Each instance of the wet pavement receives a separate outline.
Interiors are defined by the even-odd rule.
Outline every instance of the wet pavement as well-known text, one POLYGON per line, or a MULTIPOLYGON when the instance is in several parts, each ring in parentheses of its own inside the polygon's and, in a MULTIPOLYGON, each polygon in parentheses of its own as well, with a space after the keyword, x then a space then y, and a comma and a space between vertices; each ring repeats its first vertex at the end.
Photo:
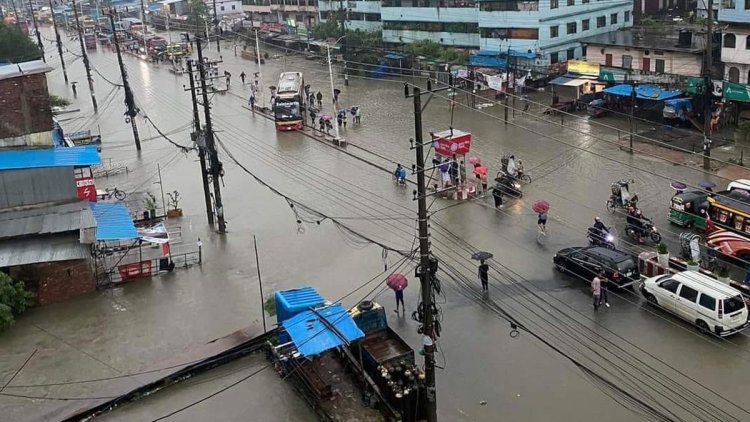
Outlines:
MULTIPOLYGON (((440 342, 438 381, 439 411, 444 420, 493 421, 501 414, 507 420, 631 420, 656 418, 621 395, 620 388, 677 420, 747 420, 750 414, 725 400, 744 406, 743 386, 750 348, 745 333, 723 341, 702 336, 687 324, 648 306, 631 290, 613 292, 612 307, 594 314, 586 283, 554 272, 551 257, 559 248, 584 244, 586 228, 597 214, 622 233, 624 217, 608 214, 605 205, 613 180, 632 177, 645 214, 653 218, 675 254, 675 239, 680 230, 665 222, 671 179, 696 184, 705 177, 697 166, 676 166, 653 154, 629 154, 619 148, 618 133, 581 119, 546 116, 539 111, 503 123, 500 105, 477 111, 458 106, 452 114, 446 98, 433 97, 424 115, 425 132, 455 128, 473 132, 472 154, 481 157, 494 175, 503 153, 516 153, 533 179, 520 200, 507 200, 504 210, 494 210, 488 198, 466 203, 439 199, 432 203, 432 248, 441 261, 443 330, 440 342), (490 296, 481 296, 470 254, 478 248, 494 252, 490 296), (552 204, 546 242, 538 245, 532 201, 543 198, 552 204), (509 324, 500 318, 505 310, 528 327, 512 339, 509 324), (583 365, 607 381, 582 370, 583 365)), ((36 348, 36 354, 0 394, 0 410, 12 420, 23 420, 29 406, 53 409, 59 400, 97 396, 97 383, 78 381, 133 373, 175 354, 248 325, 260 325, 261 312, 252 236, 257 236, 265 296, 279 289, 311 285, 333 301, 381 273, 385 262, 394 269, 400 258, 352 236, 320 217, 290 204, 251 178, 220 148, 225 173, 223 190, 229 234, 221 237, 207 228, 197 157, 168 144, 142 117, 137 118, 144 150, 136 155, 129 124, 124 123, 123 92, 102 79, 119 82, 116 54, 101 48, 92 54, 100 118, 93 117, 81 60, 68 53, 70 80, 80 81, 74 106, 82 110, 62 123, 66 131, 100 127, 103 137, 103 157, 128 164, 130 173, 97 180, 97 185, 157 193, 156 163, 160 163, 165 191, 180 190, 184 242, 204 241, 204 265, 26 312, 0 339, 0 378, 6 382, 36 348)), ((351 77, 347 88, 339 78, 340 106, 362 105, 362 125, 351 124, 342 133, 350 144, 346 153, 297 133, 276 133, 273 123, 244 109, 250 90, 240 84, 239 74, 257 72, 257 65, 235 56, 226 45, 220 69, 233 73, 230 93, 212 96, 214 123, 220 143, 247 169, 288 196, 378 241, 406 251, 413 248, 416 206, 411 191, 394 185, 389 174, 354 157, 360 157, 386 168, 414 162, 408 139, 414 136, 411 101, 404 99, 402 81, 351 77)), ((172 74, 166 65, 154 65, 126 56, 125 60, 138 106, 172 141, 188 146, 192 113, 186 78, 172 74)), ((249 413, 265 415, 257 420, 307 420, 311 412, 296 399, 276 397, 273 407, 262 398, 291 391, 267 370, 170 420, 203 420, 211 414, 231 421, 249 413)), ((114 412, 109 419, 149 421, 214 392, 261 364, 252 358, 204 376, 217 380, 174 388, 114 412)), ((293 56, 269 61, 263 68, 264 86, 271 86, 281 70, 301 70, 314 90, 324 91, 324 109, 330 102, 327 66, 293 56)), ((415 347, 420 343, 415 321, 392 314, 389 323, 415 347)), ((48 75, 50 93, 72 97, 58 69, 48 75)), ((349 306, 369 296, 373 283, 343 300, 349 306)), ((417 304, 416 279, 405 295, 408 310, 417 304)), ((376 298, 390 308, 393 299, 390 291, 378 287, 376 298)), ((649 249, 619 240, 619 246, 634 252, 649 249)), ((205 55, 217 59, 214 44, 205 55)), ((65 42, 70 50, 78 52, 77 43, 65 42)), ((713 175, 708 177, 721 185, 727 182, 713 175)), ((412 275, 413 263, 400 270, 412 275)), ((48 61, 57 68, 57 55, 48 61)))

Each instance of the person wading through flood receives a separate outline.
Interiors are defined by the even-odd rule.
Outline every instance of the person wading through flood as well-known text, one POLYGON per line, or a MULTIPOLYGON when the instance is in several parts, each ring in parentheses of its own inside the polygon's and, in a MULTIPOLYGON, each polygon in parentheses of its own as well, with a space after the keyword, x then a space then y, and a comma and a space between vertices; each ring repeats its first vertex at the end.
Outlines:
POLYGON ((488 274, 489 266, 485 262, 485 260, 481 260, 478 269, 478 276, 480 280, 481 285, 484 292, 488 292, 488 274))
POLYGON ((403 312, 404 313, 405 313, 405 309, 404 298, 403 288, 400 288, 395 290, 396 303, 396 307, 395 312, 398 313, 399 311, 399 305, 403 312))

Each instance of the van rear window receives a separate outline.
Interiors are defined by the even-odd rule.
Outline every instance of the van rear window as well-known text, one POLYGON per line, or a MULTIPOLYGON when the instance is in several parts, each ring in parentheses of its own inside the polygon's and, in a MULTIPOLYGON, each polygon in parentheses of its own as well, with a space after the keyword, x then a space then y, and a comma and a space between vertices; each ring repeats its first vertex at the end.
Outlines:
POLYGON ((632 258, 628 258, 624 260, 617 263, 617 267, 618 271, 624 271, 629 270, 634 268, 635 264, 632 258))
POLYGON ((724 314, 730 314, 740 310, 744 308, 744 302, 740 294, 736 296, 725 300, 724 301, 724 314))

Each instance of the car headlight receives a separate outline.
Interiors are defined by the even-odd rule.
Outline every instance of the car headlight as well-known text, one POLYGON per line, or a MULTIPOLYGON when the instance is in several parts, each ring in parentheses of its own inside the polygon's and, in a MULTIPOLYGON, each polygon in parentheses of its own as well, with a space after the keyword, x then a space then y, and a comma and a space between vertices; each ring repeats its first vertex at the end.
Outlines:
POLYGON ((519 183, 515 182, 514 184, 513 182, 513 187, 518 190, 519 188, 520 190, 521 186, 519 183))
POLYGON ((610 234, 608 234, 606 238, 606 239, 608 242, 612 242, 614 240, 614 236, 610 234))

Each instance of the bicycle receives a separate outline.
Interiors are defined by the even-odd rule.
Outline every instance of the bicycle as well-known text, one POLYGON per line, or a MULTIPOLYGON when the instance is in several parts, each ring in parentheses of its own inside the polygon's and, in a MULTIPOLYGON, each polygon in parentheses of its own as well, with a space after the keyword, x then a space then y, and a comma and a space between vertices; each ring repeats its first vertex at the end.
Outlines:
POLYGON ((107 187, 109 188, 105 188, 105 193, 106 194, 102 195, 103 199, 110 199, 114 197, 115 198, 119 200, 123 200, 125 199, 127 195, 125 191, 120 190, 116 187, 107 187))

